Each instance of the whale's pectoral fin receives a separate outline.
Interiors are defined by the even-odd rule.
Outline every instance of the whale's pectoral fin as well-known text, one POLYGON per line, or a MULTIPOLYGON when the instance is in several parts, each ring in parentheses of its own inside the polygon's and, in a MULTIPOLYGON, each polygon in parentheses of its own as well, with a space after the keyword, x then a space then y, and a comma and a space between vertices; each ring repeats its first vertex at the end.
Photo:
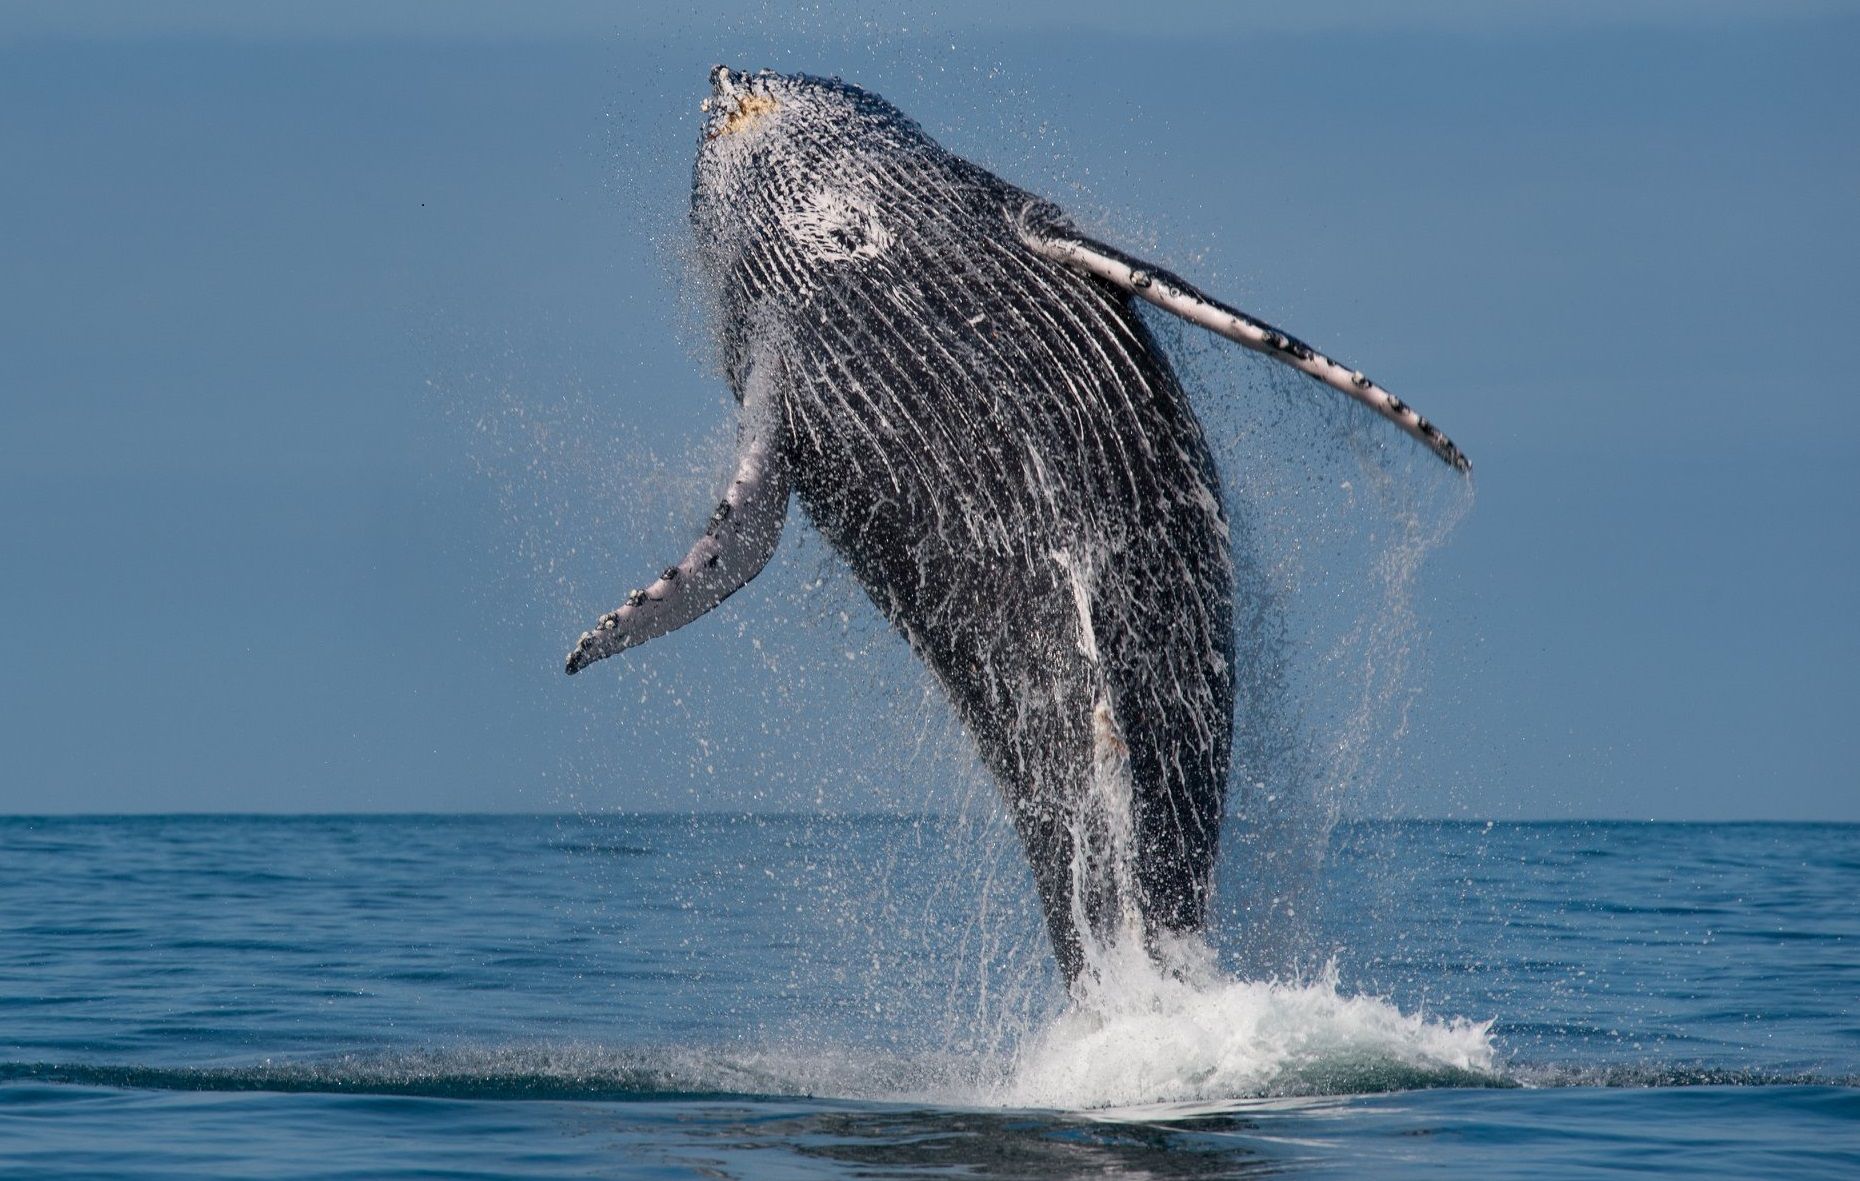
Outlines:
POLYGON ((1295 337, 1211 297, 1178 276, 1076 232, 1051 207, 1036 201, 1023 212, 1019 227, 1024 241, 1035 251, 1068 267, 1103 279, 1175 315, 1293 367, 1368 406, 1425 445, 1457 471, 1470 472, 1470 461, 1441 431, 1411 407, 1361 374, 1327 357, 1295 337))
POLYGON ((780 424, 774 396, 772 370, 764 364, 753 371, 745 384, 736 468, 728 490, 714 512, 705 531, 678 565, 667 568, 655 583, 630 593, 622 606, 602 617, 594 629, 584 633, 566 661, 566 672, 571 676, 590 664, 670 632, 703 615, 754 578, 774 553, 783 527, 790 490, 789 464, 780 444, 780 424))

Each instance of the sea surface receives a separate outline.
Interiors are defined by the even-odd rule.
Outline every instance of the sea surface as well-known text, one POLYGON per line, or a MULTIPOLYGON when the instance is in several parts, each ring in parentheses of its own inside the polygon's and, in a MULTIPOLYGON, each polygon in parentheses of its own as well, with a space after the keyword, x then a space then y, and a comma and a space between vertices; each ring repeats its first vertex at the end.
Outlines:
POLYGON ((1361 822, 1339 826, 1289 870, 1270 836, 1236 825, 1220 881, 1220 921, 1192 969, 1164 975, 1124 962, 1085 997, 1069 1000, 1053 976, 1018 852, 986 818, 524 816, 0 818, 0 1177, 81 1178, 1371 1176, 1531 1178, 1647 1173, 1706 1178, 1860 1177, 1860 826, 1361 822))

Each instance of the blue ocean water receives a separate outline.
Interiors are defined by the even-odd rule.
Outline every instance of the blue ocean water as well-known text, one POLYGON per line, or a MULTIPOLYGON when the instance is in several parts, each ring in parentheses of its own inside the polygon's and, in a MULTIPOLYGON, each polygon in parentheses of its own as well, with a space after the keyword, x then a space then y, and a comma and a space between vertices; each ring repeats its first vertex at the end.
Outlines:
POLYGON ((1068 1007, 1048 965, 1017 852, 990 823, 927 817, 220 817, 0 818, 0 1174, 9 1177, 307 1177, 1320 1175, 1534 1177, 1646 1172, 1697 1177, 1855 1177, 1860 1159, 1860 826, 1797 825, 1359 823, 1340 826, 1304 876, 1273 870, 1264 835, 1237 827, 1224 868, 1211 962, 1194 978, 1127 982, 1090 1005, 1068 1007))

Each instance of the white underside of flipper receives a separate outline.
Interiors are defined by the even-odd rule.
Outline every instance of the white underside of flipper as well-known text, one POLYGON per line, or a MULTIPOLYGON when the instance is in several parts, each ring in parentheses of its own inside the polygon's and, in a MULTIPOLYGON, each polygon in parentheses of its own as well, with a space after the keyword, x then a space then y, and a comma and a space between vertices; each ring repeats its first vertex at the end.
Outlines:
POLYGON ((653 584, 630 593, 622 606, 602 617, 595 628, 583 634, 565 664, 571 676, 590 664, 670 632, 705 614, 761 572, 777 546, 785 519, 791 480, 787 461, 780 448, 775 377, 778 362, 764 360, 753 367, 745 384, 736 468, 731 483, 705 531, 679 564, 667 568, 653 584))

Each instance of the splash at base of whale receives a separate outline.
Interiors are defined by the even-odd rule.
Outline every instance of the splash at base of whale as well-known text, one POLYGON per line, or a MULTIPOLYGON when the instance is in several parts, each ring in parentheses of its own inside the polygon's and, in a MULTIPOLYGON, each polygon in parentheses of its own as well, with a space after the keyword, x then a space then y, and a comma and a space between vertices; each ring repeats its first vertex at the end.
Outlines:
POLYGON ((1234 579, 1227 512, 1210 448, 1172 367, 1134 307, 1138 298, 1295 367, 1372 408, 1463 471, 1465 456, 1413 408, 1296 338, 1210 298, 1180 278, 1075 232, 1056 208, 940 147, 892 105, 848 83, 717 68, 695 174, 693 216, 704 273, 716 289, 723 371, 743 407, 736 469, 729 489, 691 552, 582 636, 566 665, 571 673, 693 621, 752 579, 775 551, 792 494, 941 684, 998 783, 1028 855, 1059 964, 1070 982, 1111 972, 1119 948, 1146 947, 1153 956, 1204 927, 1228 776, 1235 702, 1234 579))

